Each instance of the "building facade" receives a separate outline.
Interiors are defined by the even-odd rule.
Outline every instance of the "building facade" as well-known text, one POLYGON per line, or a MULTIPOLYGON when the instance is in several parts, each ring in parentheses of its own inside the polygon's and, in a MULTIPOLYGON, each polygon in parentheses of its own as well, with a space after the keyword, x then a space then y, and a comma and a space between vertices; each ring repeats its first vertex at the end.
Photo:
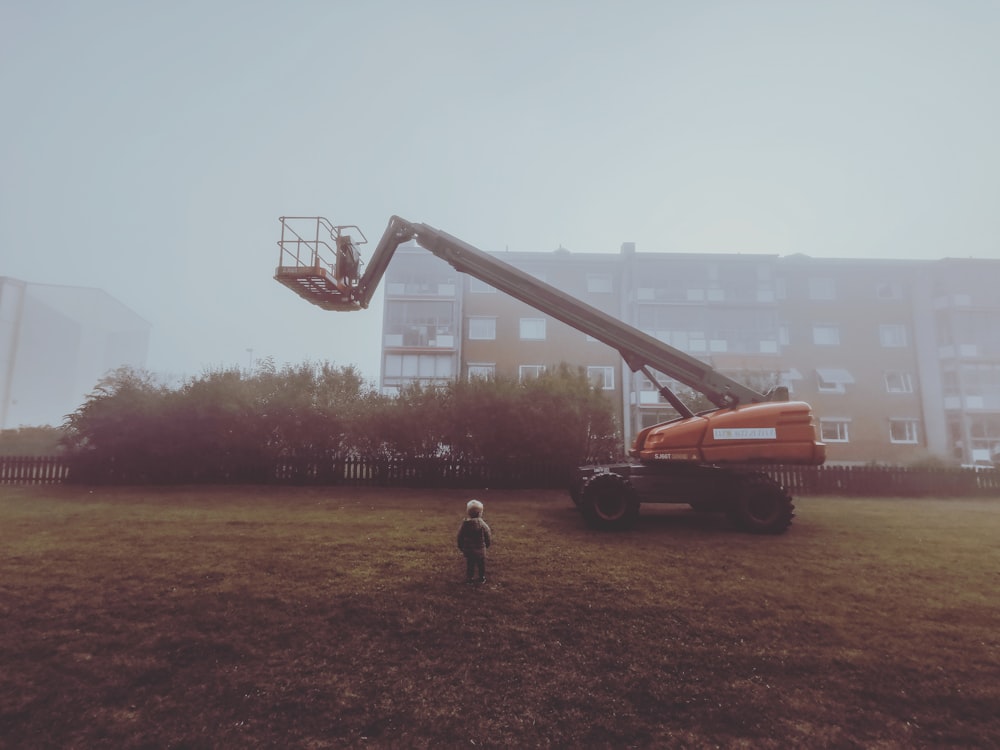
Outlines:
POLYGON ((125 365, 141 368, 145 366, 151 325, 101 289, 29 283, 8 277, 0 278, 0 429, 27 426, 59 426, 66 415, 80 406, 102 376, 115 368, 125 365))
MULTIPOLYGON (((830 462, 907 464, 933 458, 963 464, 988 462, 1000 452, 1000 302, 992 292, 1000 281, 1000 260, 893 261, 870 259, 819 259, 802 255, 639 253, 627 242, 617 254, 575 254, 563 249, 550 253, 498 253, 494 256, 763 392, 779 384, 814 407, 830 462)), ((646 376, 631 372, 615 350, 454 269, 417 245, 402 247, 387 269, 381 386, 389 394, 408 382, 441 383, 460 378, 487 377, 529 378, 562 362, 581 367, 614 401, 627 444, 639 429, 676 416, 646 376)))

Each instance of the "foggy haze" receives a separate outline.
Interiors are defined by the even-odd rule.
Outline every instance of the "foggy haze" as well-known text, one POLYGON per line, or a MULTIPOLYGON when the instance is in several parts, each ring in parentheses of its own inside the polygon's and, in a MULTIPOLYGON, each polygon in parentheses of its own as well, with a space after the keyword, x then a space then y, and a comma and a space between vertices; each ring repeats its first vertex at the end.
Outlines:
POLYGON ((369 238, 366 259, 392 214, 438 227, 485 250, 616 252, 623 241, 636 242, 638 251, 803 253, 815 256, 903 258, 1000 257, 1000 4, 988 0, 847 2, 510 2, 501 6, 454 2, 151 2, 56 2, 0 4, 0 90, 6 113, 0 124, 0 274, 32 282, 102 288, 152 324, 148 368, 164 375, 195 375, 207 367, 248 365, 251 356, 295 363, 309 359, 356 365, 371 380, 378 376, 382 297, 377 294, 370 310, 349 314, 325 313, 274 282, 280 215, 324 215, 335 224, 358 224, 369 238))

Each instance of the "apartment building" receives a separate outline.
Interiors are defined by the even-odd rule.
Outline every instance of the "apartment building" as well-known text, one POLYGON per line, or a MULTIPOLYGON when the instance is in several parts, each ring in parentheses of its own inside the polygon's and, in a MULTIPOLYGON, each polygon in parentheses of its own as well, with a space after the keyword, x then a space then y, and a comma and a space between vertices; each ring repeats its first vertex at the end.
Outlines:
MULTIPOLYGON (((831 462, 905 464, 934 457, 957 463, 985 462, 1000 452, 1000 303, 991 292, 1000 280, 1000 260, 895 261, 871 259, 820 259, 803 255, 639 253, 627 242, 618 253, 496 253, 496 257, 763 391, 780 384, 789 388, 792 397, 812 403, 831 462)), ((441 383, 457 378, 505 376, 525 379, 562 363, 581 366, 614 401, 627 443, 640 428, 675 416, 646 376, 631 372, 615 350, 450 267, 423 249, 412 245, 400 249, 387 271, 381 385, 389 393, 407 382, 441 383)))

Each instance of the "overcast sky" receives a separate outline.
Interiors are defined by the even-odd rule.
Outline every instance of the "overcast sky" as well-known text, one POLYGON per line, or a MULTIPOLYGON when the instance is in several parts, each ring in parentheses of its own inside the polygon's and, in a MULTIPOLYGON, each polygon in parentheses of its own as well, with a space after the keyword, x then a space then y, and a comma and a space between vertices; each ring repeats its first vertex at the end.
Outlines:
POLYGON ((373 380, 378 373, 381 296, 364 313, 323 313, 273 281, 280 215, 324 215, 336 224, 358 224, 374 245, 392 214, 439 227, 485 250, 615 252, 627 240, 643 251, 798 253, 834 257, 1000 257, 1000 3, 994 0, 650 1, 354 2, 0 0, 0 274, 32 282, 100 287, 153 324, 148 368, 167 375, 196 375, 208 367, 248 365, 249 353, 294 364, 309 359, 356 365, 373 380))

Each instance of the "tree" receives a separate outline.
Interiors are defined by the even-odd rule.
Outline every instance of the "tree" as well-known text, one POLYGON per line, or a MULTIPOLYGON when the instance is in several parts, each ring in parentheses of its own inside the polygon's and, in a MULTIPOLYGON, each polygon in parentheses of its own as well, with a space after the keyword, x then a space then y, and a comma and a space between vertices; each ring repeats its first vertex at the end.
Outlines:
POLYGON ((100 380, 81 406, 66 418, 62 444, 67 450, 73 476, 82 481, 148 481, 154 472, 155 446, 167 391, 149 372, 129 367, 123 367, 111 372, 100 380))
POLYGON ((295 366, 287 365, 280 371, 269 370, 256 375, 257 409, 265 455, 271 462, 280 461, 290 466, 304 478, 308 476, 317 477, 324 472, 334 471, 337 462, 347 456, 367 451, 373 418, 377 423, 379 410, 384 399, 367 383, 353 366, 335 367, 327 362, 307 363, 295 366))
POLYGON ((618 455, 620 440, 612 406, 606 395, 590 382, 582 369, 563 365, 534 379, 520 382, 504 378, 455 383, 452 387, 452 425, 448 442, 462 454, 480 457, 490 463, 518 461, 531 461, 573 466, 590 458, 618 455))

